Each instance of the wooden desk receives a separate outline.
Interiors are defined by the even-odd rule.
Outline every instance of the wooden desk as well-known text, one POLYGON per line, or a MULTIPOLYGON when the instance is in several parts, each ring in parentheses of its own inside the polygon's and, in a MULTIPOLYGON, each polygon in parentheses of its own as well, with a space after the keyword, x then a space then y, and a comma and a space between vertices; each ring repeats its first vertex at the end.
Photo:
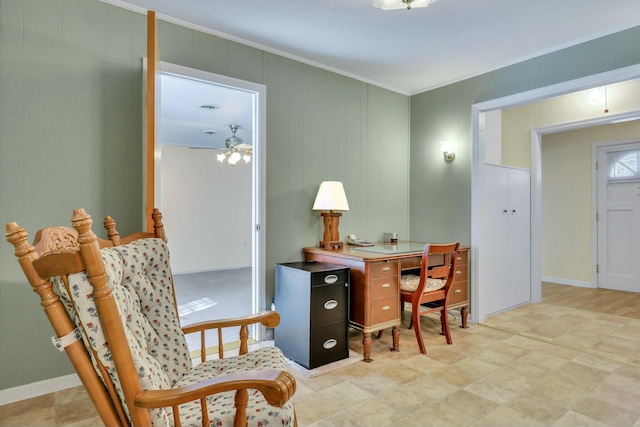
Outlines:
MULTIPOLYGON (((392 327, 393 351, 399 351, 399 342, 401 319, 399 296, 400 276, 407 273, 419 274, 424 243, 410 242, 399 242, 395 245, 378 242, 374 247, 360 247, 348 245, 338 250, 327 250, 316 247, 303 248, 305 261, 312 261, 343 265, 350 268, 351 303, 350 308, 350 326, 363 332, 364 361, 370 363, 371 333, 392 327)), ((461 308, 462 328, 467 328, 467 317, 469 302, 468 257, 469 247, 460 247, 456 268, 456 274, 449 298, 449 308, 461 308)), ((443 265, 444 261, 442 255, 429 260, 429 266, 443 265)))

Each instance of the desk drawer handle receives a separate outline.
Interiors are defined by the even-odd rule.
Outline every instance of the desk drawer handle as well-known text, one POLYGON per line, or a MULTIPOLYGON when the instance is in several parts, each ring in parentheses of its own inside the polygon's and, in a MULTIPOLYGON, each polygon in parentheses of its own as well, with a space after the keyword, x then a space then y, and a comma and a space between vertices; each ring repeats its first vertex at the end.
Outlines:
POLYGON ((323 347, 328 350, 336 346, 337 344, 337 340, 335 339, 329 339, 323 343, 323 347))
POLYGON ((332 284, 338 281, 338 276, 333 274, 331 275, 329 275, 324 278, 324 282, 328 284, 332 284))
POLYGON ((387 272, 391 270, 390 267, 384 267, 380 270, 383 272, 387 272))
POLYGON ((460 294, 461 293, 461 289, 457 289, 453 292, 456 294, 460 294))
POLYGON ((458 261, 461 261, 462 259, 463 258, 459 256, 455 259, 458 261))
POLYGON ((460 276, 462 274, 461 271, 458 270, 455 272, 456 276, 460 276))
POLYGON ((386 305, 382 307, 381 306, 381 311, 384 311, 382 312, 390 310, 390 306, 386 305))
POLYGON ((380 287, 384 290, 388 289, 392 286, 388 283, 385 283, 380 287))
POLYGON ((331 310, 337 307, 338 306, 338 302, 335 300, 329 300, 324 303, 324 308, 328 310, 331 310))

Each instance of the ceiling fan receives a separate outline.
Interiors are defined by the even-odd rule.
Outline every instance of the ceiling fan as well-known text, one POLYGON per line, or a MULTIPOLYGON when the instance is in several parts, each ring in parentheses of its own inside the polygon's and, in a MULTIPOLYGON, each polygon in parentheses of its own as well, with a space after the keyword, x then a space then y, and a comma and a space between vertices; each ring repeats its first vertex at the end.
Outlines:
POLYGON ((232 166, 234 166, 242 159, 247 163, 251 160, 252 150, 252 145, 244 143, 242 139, 236 136, 239 125, 229 125, 233 135, 229 137, 225 140, 225 148, 221 148, 224 152, 217 155, 217 160, 224 164, 225 160, 232 166))

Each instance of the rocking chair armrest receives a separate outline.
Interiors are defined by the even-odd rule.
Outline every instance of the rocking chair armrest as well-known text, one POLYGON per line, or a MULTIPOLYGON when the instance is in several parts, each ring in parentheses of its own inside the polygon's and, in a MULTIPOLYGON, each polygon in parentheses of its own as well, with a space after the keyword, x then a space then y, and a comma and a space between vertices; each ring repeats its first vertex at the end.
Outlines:
POLYGON ((264 311, 246 316, 242 317, 222 319, 201 322, 182 327, 183 332, 186 334, 210 329, 245 326, 257 323, 260 323, 269 328, 275 328, 280 322, 280 316, 276 311, 265 310, 264 311))
POLYGON ((164 390, 150 390, 144 391, 135 398, 135 405, 146 409, 174 406, 201 399, 214 394, 229 391, 247 389, 256 389, 262 393, 269 404, 273 406, 281 407, 294 395, 296 388, 295 378, 287 371, 273 369, 271 370, 253 371, 223 375, 191 385, 164 390))

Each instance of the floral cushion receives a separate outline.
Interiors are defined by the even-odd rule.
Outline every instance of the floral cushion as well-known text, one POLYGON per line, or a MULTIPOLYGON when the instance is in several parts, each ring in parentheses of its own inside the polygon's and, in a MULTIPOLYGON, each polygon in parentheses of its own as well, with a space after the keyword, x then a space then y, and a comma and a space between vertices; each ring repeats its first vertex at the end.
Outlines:
MULTIPOLYGON (((210 360, 196 366, 175 385, 184 386, 197 383, 204 379, 232 373, 270 369, 288 370, 288 365, 280 349, 276 347, 264 347, 238 357, 210 360)), ((292 400, 290 400, 281 408, 274 407, 268 404, 261 393, 256 390, 249 390, 249 401, 246 409, 249 427, 280 426, 294 426, 294 410, 292 400)), ((235 392, 231 391, 207 397, 207 405, 209 412, 210 426, 232 426, 235 412, 234 403, 235 392)), ((202 426, 199 400, 180 406, 181 421, 183 426, 198 427, 202 426)))
MULTIPOLYGON (((108 284, 112 290, 125 329, 125 333, 143 390, 152 389, 165 389, 195 383, 204 379, 233 372, 266 369, 287 369, 287 364, 280 350, 274 347, 261 349, 242 356, 219 360, 212 360, 193 367, 184 335, 181 330, 175 304, 168 248, 162 239, 141 239, 126 245, 102 249, 102 255, 106 270, 108 284)), ((85 272, 69 276, 69 293, 59 278, 53 278, 54 286, 83 335, 83 340, 88 349, 93 349, 110 376, 122 401, 123 394, 117 377, 110 350, 102 329, 93 298, 93 290, 85 272)), ((247 412, 250 425, 293 425, 293 407, 290 401, 283 409, 269 406, 259 392, 251 390, 247 412)), ((208 402, 210 420, 216 420, 217 425, 233 425, 233 391, 209 397, 208 402)), ((180 409, 182 425, 200 425, 200 405, 198 401, 183 405, 180 409)), ((173 425, 172 408, 150 410, 153 427, 173 425)))
MULTIPOLYGON (((415 292, 417 289, 419 284, 420 276, 408 274, 401 276, 401 281, 400 286, 401 290, 409 292, 415 292)), ((427 278, 427 283, 424 289, 424 292, 431 292, 442 288, 446 285, 446 280, 440 279, 431 278, 427 278)))

